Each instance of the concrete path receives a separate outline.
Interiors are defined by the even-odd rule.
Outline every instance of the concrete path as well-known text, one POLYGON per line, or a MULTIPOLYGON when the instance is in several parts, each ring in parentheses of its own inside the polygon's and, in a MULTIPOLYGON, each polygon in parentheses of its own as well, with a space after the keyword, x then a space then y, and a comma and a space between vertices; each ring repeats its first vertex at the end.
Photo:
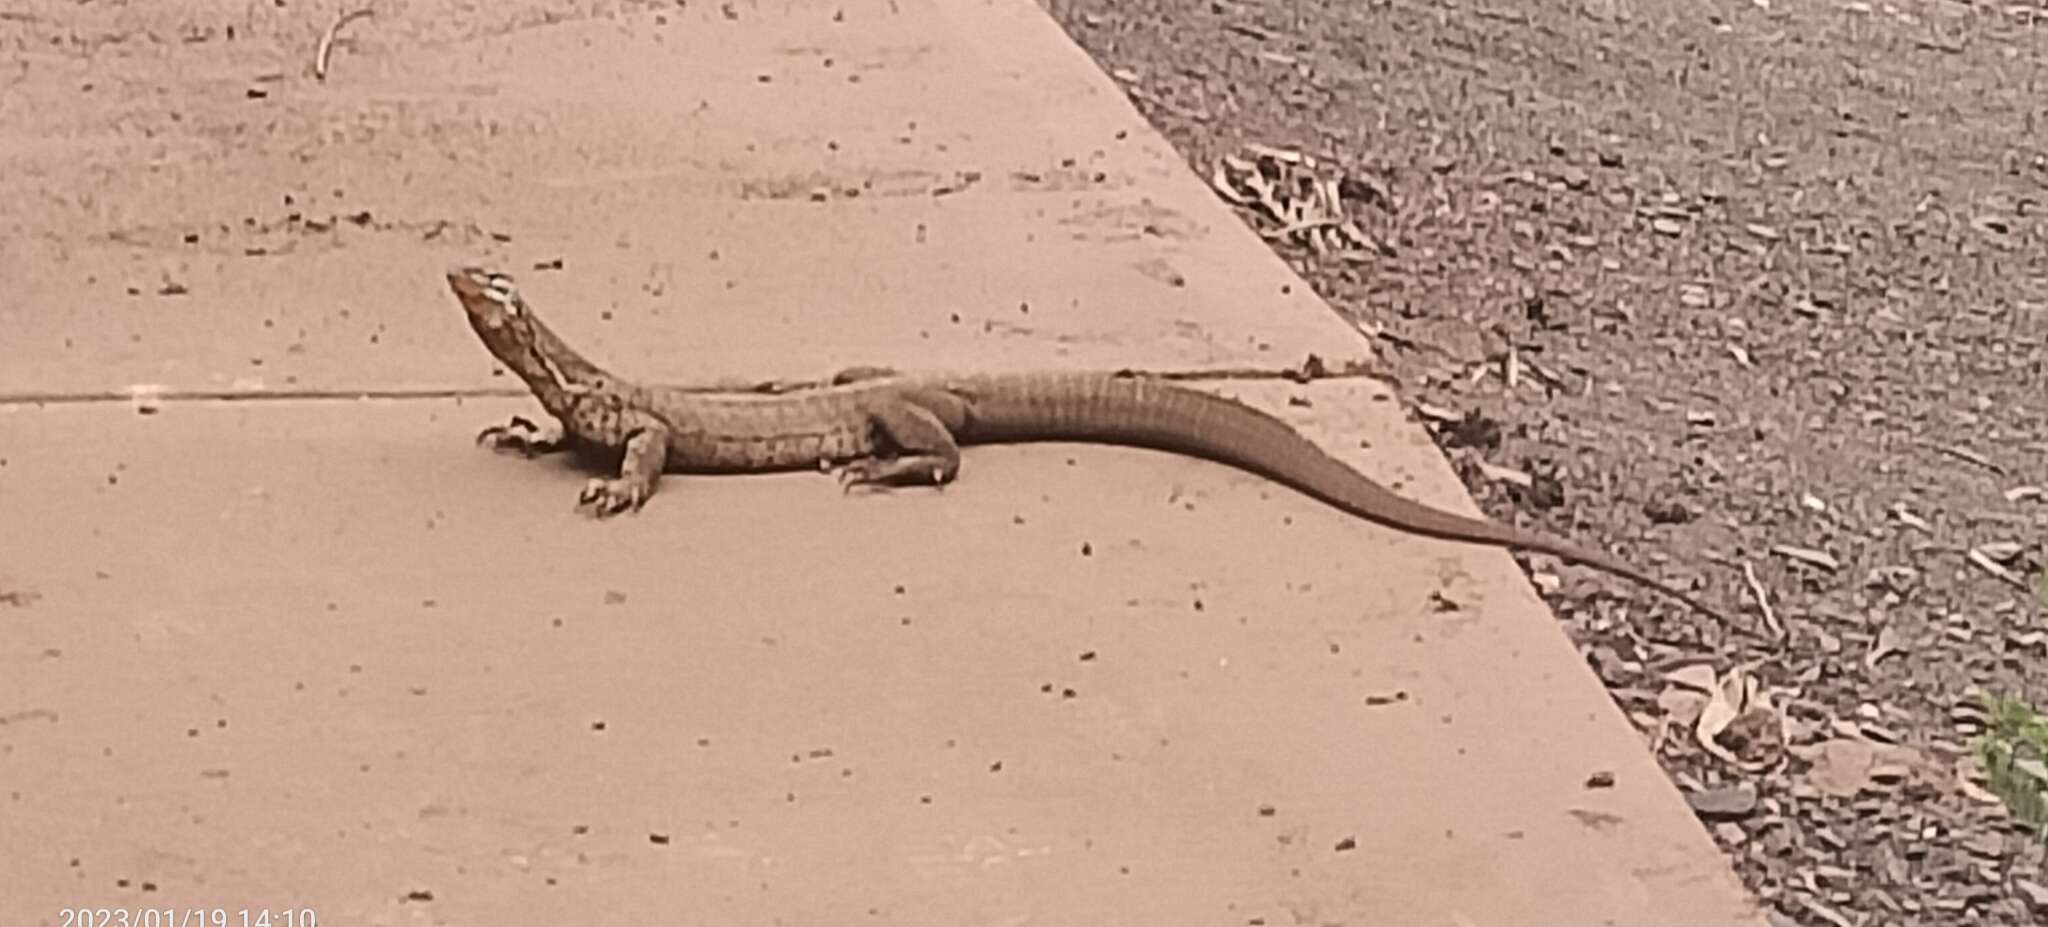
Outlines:
MULTIPOLYGON (((584 473, 475 450, 474 431, 533 406, 505 392, 438 276, 453 261, 507 267, 564 335, 625 372, 659 378, 811 377, 857 362, 941 368, 1278 366, 1366 359, 1367 347, 1230 215, 1037 8, 1023 1, 756 4, 401 4, 350 25, 325 84, 304 73, 327 14, 178 2, 108 10, 42 0, 10 23, 30 50, 0 106, 0 198, 36 207, 0 216, 0 621, 0 922, 66 925, 65 908, 306 909, 328 924, 1757 924, 1706 836, 1504 553, 1398 536, 1224 467, 1147 452, 1072 446, 974 449, 953 488, 849 499, 818 474, 672 481, 641 516, 595 525, 570 510, 584 473), (174 397, 142 408, 117 399, 140 386, 174 397)), ((1381 384, 1361 378, 1318 384, 1224 383, 1412 495, 1471 511, 1449 470, 1381 384)))

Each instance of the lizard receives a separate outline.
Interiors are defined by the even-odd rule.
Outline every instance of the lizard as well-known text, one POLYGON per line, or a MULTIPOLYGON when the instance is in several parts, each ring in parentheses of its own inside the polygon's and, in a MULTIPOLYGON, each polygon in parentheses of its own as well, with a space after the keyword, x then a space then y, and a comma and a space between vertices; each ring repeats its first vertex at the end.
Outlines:
POLYGON ((599 519, 643 508, 664 473, 714 474, 836 468, 843 487, 943 486, 959 475, 962 444, 1068 441, 1132 446, 1209 459, 1273 480, 1359 518, 1423 536, 1546 553, 1648 586, 1714 618, 1720 613, 1687 592, 1614 555, 1540 532, 1438 509, 1404 497, 1339 460, 1280 418, 1234 399, 1129 371, 911 374, 884 367, 850 368, 821 383, 684 386, 640 383, 616 376, 575 351, 535 315, 509 275, 480 267, 456 266, 445 273, 470 326, 492 356, 523 381, 555 423, 543 426, 521 417, 481 431, 477 443, 530 456, 568 450, 594 452, 617 461, 617 477, 593 477, 579 494, 579 508, 599 519))

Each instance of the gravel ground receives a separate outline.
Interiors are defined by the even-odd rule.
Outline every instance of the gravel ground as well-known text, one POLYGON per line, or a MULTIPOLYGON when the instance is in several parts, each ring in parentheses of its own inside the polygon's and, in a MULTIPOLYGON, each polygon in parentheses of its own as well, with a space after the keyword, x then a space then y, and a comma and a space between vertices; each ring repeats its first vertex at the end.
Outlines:
POLYGON ((2048 922, 2043 850, 1983 788, 1968 745, 1983 723, 1975 692, 2011 693, 2048 704, 2048 623, 2024 587, 2040 574, 2048 529, 2048 171, 2048 6, 1758 0, 1439 3, 1321 1, 1053 0, 1051 10, 1179 148, 1330 301, 1381 344, 1385 361, 1489 514, 1604 544, 1698 588, 1734 618, 1726 628, 1596 572, 1532 562, 1539 587, 1756 895, 1780 924, 2036 924, 2048 922), (1295 180, 1331 182, 1330 195, 1289 227, 1259 204, 1259 177, 1280 206, 1314 201, 1295 180))

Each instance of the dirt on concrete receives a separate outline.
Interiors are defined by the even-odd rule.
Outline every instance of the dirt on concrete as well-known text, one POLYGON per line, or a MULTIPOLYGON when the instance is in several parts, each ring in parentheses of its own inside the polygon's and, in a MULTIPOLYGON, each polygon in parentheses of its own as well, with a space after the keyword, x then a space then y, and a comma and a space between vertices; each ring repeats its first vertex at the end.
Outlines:
POLYGON ((2025 586, 2040 574, 2048 521, 2048 237, 2046 6, 1994 4, 1656 0, 1456 4, 1203 0, 1058 0, 1053 12, 1181 150, 1331 301, 1381 342, 1411 401, 1491 515, 1603 542, 1697 583, 1743 626, 1723 629, 1591 572, 1538 570, 1538 585, 1748 883, 1783 924, 2037 924, 2048 915, 2042 848, 1978 784, 1968 743, 1984 723, 1974 692, 2048 697, 2043 616, 2025 586), (1344 235, 1304 236, 1258 202, 1256 174, 1304 202, 1321 181, 1352 225, 1344 235))
MULTIPOLYGON (((603 0, 384 0, 322 42, 348 5, 32 2, 0 11, 0 203, 0 429, 0 919, 61 926, 86 911, 312 912, 328 923, 663 923, 1473 923, 1755 924, 1741 886, 1503 553, 1364 525, 1244 473, 1170 455, 1059 447, 975 448, 957 489, 852 499, 818 473, 672 482, 640 517, 593 524, 572 506, 587 473, 566 460, 510 461, 471 446, 477 429, 532 410, 467 330, 440 274, 453 261, 503 267, 568 340, 635 379, 802 378, 852 364, 1186 368, 1366 360, 1367 345, 1223 207, 1041 11, 1027 3, 713 4, 603 0)), ((1470 511, 1449 468, 1376 377, 1221 384, 1406 494, 1470 511)))

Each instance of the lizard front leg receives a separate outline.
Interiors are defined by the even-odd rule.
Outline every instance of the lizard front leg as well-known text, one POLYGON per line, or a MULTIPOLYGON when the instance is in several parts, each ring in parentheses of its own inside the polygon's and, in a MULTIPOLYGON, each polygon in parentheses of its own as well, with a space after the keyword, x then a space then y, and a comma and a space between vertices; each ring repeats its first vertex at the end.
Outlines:
POLYGON ((507 424, 485 428, 477 436, 477 443, 502 453, 516 453, 529 457, 559 452, 566 449, 569 443, 566 434, 559 424, 551 420, 544 427, 522 416, 514 415, 507 424))
POLYGON ((670 433, 667 426, 657 423, 647 423, 631 430, 626 437, 619 478, 595 478, 589 481, 579 497, 579 508, 600 520, 620 513, 639 510, 653 494, 667 461, 670 433))

